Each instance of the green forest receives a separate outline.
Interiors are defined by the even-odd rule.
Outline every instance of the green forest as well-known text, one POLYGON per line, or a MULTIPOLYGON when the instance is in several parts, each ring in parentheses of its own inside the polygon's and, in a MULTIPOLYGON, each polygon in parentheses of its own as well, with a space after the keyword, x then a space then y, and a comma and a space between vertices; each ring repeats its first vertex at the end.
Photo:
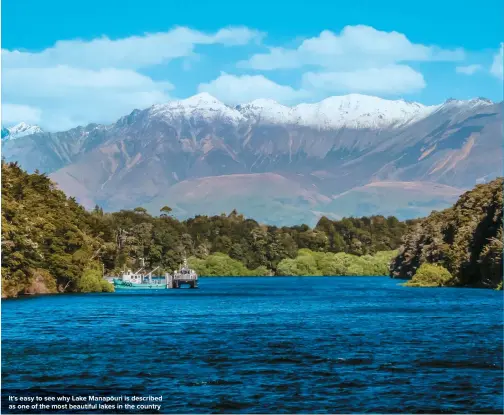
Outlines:
POLYGON ((48 292, 78 292, 110 290, 110 286, 101 277, 102 273, 115 274, 125 268, 139 268, 143 257, 147 268, 160 267, 160 273, 177 269, 185 255, 200 275, 240 276, 251 275, 353 275, 365 273, 387 275, 390 252, 398 248, 404 233, 416 221, 402 222, 393 217, 376 216, 332 221, 323 217, 313 229, 305 225, 278 228, 261 224, 240 214, 236 210, 216 216, 198 216, 182 221, 172 217, 168 206, 163 207, 157 216, 152 216, 143 207, 106 214, 99 206, 88 212, 72 198, 59 191, 46 175, 38 173, 28 174, 15 163, 2 162, 2 296, 15 296, 21 293, 48 292))
POLYGON ((409 228, 404 237, 404 242, 391 266, 391 276, 398 278, 412 279, 407 285, 418 286, 472 286, 502 289, 503 269, 503 188, 504 180, 499 178, 489 183, 477 185, 474 189, 462 195, 453 207, 432 214, 409 228))
POLYGON ((464 195, 454 207, 422 219, 403 222, 394 217, 376 216, 344 219, 335 221, 322 217, 313 229, 306 225, 278 227, 261 224, 234 211, 216 216, 198 216, 182 221, 173 217, 169 206, 163 207, 157 216, 150 215, 143 207, 106 214, 98 205, 90 212, 56 188, 46 175, 38 173, 28 174, 16 164, 2 162, 2 297, 14 297, 21 294, 112 291, 113 287, 102 278, 103 273, 115 275, 125 268, 139 268, 143 258, 147 268, 159 267, 159 273, 176 270, 186 255, 191 266, 202 276, 341 275, 390 275, 399 278, 413 279, 417 268, 425 264, 437 264, 447 269, 454 280, 433 285, 460 285, 469 284, 495 287, 502 279, 502 181, 480 186, 464 195))

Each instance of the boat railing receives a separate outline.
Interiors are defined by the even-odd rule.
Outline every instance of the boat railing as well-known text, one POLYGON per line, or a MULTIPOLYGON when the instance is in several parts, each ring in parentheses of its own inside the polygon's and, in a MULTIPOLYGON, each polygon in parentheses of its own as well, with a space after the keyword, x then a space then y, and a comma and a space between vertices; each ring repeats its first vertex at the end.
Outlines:
POLYGON ((174 275, 174 279, 187 280, 197 280, 198 278, 197 274, 193 273, 186 273, 188 274, 181 273, 177 273, 174 275))

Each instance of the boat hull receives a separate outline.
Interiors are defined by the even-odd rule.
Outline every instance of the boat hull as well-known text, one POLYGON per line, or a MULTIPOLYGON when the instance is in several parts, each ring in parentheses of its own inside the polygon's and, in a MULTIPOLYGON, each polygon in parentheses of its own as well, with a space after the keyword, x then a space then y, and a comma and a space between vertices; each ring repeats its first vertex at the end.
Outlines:
POLYGON ((142 284, 137 284, 132 286, 116 285, 114 286, 115 290, 159 290, 163 290, 168 288, 166 286, 142 284))
POLYGON ((121 281, 115 281, 113 282, 115 290, 161 290, 168 289, 168 287, 164 284, 160 284, 138 283, 125 283, 121 281))

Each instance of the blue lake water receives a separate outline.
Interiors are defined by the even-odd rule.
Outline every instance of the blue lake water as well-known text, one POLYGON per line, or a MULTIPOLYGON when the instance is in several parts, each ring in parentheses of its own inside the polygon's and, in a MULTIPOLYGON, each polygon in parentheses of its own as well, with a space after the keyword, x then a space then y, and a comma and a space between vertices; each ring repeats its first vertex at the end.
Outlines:
POLYGON ((356 413, 360 412, 503 413, 503 292, 479 289, 427 289, 401 287, 397 280, 379 277, 272 277, 268 278, 206 278, 200 280, 200 288, 146 292, 123 291, 111 294, 53 295, 2 301, 2 393, 42 389, 82 394, 95 390, 110 394, 163 395, 162 413, 252 413, 356 413))

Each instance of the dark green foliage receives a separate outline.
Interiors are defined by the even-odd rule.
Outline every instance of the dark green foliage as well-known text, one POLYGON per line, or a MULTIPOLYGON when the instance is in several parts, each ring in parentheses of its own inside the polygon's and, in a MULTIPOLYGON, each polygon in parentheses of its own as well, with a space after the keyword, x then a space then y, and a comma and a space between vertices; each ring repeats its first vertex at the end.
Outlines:
POLYGON ((14 296, 23 292, 33 292, 35 285, 40 292, 64 291, 79 291, 79 282, 83 275, 85 268, 95 263, 105 243, 93 230, 92 215, 76 203, 75 199, 65 197, 44 174, 27 174, 15 163, 9 164, 2 162, 2 296, 14 296))
POLYGON ((502 237, 503 180, 499 178, 487 184, 478 185, 472 190, 463 194, 454 206, 441 212, 435 212, 419 222, 406 233, 400 253, 391 265, 391 276, 398 278, 412 278, 416 271, 421 265, 426 263, 443 265, 453 276, 453 285, 466 286, 496 287, 502 282, 503 270, 502 252, 503 246, 502 237))
MULTIPOLYGON (((143 207, 106 214, 99 205, 89 212, 55 188, 54 184, 43 174, 27 174, 15 164, 2 163, 2 281, 9 290, 3 294, 9 296, 24 292, 31 283, 34 269, 45 270, 54 279, 59 291, 94 291, 111 289, 97 278, 104 270, 106 274, 115 274, 126 267, 136 269, 140 268, 143 260, 147 269, 158 267, 157 274, 178 268, 184 256, 190 257, 202 275, 265 275, 286 273, 289 265, 285 260, 294 260, 299 252, 331 253, 314 266, 310 258, 296 259, 296 275, 300 272, 310 275, 335 275, 341 268, 330 259, 336 253, 368 256, 380 251, 396 249, 409 223, 401 222, 392 217, 375 216, 367 218, 350 218, 335 222, 323 217, 314 229, 304 225, 281 228, 259 224, 255 220, 245 218, 234 209, 229 215, 198 216, 181 222, 170 215, 171 207, 162 207, 159 217, 151 216, 143 207)), ((353 265, 353 273, 383 273, 353 265)), ((488 251, 488 259, 495 251, 488 251)))
POLYGON ((315 231, 322 231, 328 236, 328 251, 333 252, 344 252, 356 255, 372 254, 379 251, 386 251, 396 249, 401 243, 401 239, 408 227, 416 223, 416 220, 401 222, 396 217, 370 216, 372 217, 352 218, 345 218, 339 221, 332 221, 323 216, 315 227, 315 231))

